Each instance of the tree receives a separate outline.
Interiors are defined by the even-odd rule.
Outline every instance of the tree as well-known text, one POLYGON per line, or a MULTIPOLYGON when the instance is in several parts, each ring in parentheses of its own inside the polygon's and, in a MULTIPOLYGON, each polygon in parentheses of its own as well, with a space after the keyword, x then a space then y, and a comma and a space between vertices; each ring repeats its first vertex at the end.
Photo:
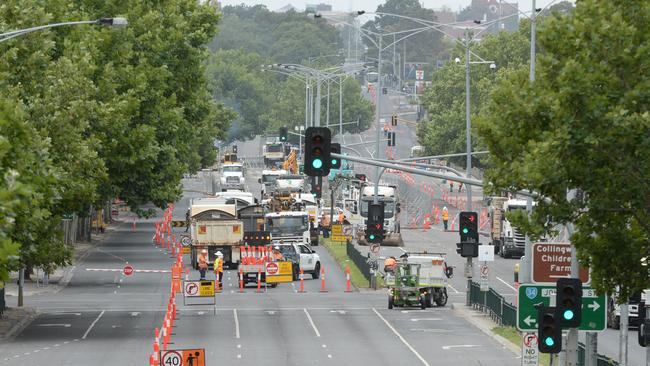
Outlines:
POLYGON ((539 194, 538 203, 530 222, 526 223, 525 217, 518 217, 525 230, 535 235, 532 226, 549 233, 558 224, 572 225, 575 229, 570 241, 576 246, 581 264, 591 267, 592 283, 601 293, 614 293, 619 288, 621 302, 650 284, 650 200, 650 122, 648 76, 649 49, 650 35, 646 19, 650 13, 650 3, 643 0, 610 1, 598 0, 579 1, 571 16, 556 12, 540 25, 539 41, 544 53, 539 58, 536 81, 531 84, 524 70, 513 72, 497 87, 483 117, 478 122, 479 131, 489 149, 494 166, 486 175, 493 188, 511 190, 528 189, 539 194))
MULTIPOLYGON (((433 70, 431 85, 426 90, 421 102, 427 111, 427 118, 418 125, 418 137, 427 154, 433 155, 466 152, 465 72, 464 47, 458 44, 451 55, 460 59, 459 64, 448 62, 444 67, 433 70)), ((471 102, 471 114, 473 119, 480 115, 482 108, 488 103, 490 94, 498 81, 507 75, 511 69, 525 68, 528 62, 529 42, 526 36, 526 30, 522 27, 519 32, 501 32, 496 35, 487 35, 480 43, 471 45, 471 51, 487 60, 493 61, 497 66, 497 72, 493 71, 486 65, 472 65, 470 70, 471 102)), ((484 149, 484 145, 476 132, 472 130, 472 142, 473 150, 484 149)), ((476 166, 485 166, 487 160, 483 157, 473 157, 476 166)), ((463 167, 466 163, 465 156, 449 159, 463 167)))

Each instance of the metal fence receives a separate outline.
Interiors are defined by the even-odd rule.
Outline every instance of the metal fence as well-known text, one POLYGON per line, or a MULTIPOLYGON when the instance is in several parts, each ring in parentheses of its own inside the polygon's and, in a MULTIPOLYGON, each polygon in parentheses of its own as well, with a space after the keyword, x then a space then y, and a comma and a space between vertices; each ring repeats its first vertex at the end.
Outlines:
POLYGON ((0 286, 0 317, 2 316, 6 308, 5 296, 5 291, 4 284, 0 284, 1 288, 0 286))
POLYGON ((347 241, 346 246, 346 251, 348 256, 359 269, 366 279, 370 282, 371 276, 371 271, 370 266, 367 261, 367 258, 362 255, 354 246, 350 241, 347 241))
MULTIPOLYGON (((505 301, 505 299, 493 289, 489 287, 489 291, 481 291, 479 283, 470 280, 469 285, 469 305, 475 308, 487 313, 493 321, 500 325, 505 326, 516 327, 516 316, 517 310, 516 306, 505 301)), ((597 354, 597 366, 611 366, 618 365, 618 362, 606 356, 597 354)), ((585 347, 581 342, 579 345, 579 360, 578 365, 585 366, 585 347)))

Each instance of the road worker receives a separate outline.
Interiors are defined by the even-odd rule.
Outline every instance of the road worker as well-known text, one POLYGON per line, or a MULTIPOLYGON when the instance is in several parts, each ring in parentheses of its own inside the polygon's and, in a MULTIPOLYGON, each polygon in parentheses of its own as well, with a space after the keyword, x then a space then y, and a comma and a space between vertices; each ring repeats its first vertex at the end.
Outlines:
POLYGON ((223 273, 223 255, 221 251, 216 252, 216 257, 214 263, 215 278, 218 280, 220 288, 221 287, 223 287, 223 281, 222 283, 223 273))
POLYGON ((200 279, 203 280, 205 279, 205 276, 208 269, 208 260, 207 255, 208 257, 208 251, 207 249, 203 249, 199 255, 198 258, 198 264, 200 275, 200 279))
POLYGON ((446 206, 443 207, 442 216, 444 228, 445 232, 448 228, 449 213, 448 210, 446 206))
POLYGON ((339 224, 343 224, 344 218, 345 220, 345 214, 344 216, 343 212, 340 212, 338 215, 338 222, 339 224))
POLYGON ((387 273, 394 273, 395 268, 397 264, 396 258, 393 256, 389 256, 391 257, 386 258, 384 262, 384 272, 387 273))
POLYGON ((321 228, 323 235, 324 238, 329 238, 330 222, 330 216, 326 214, 323 214, 321 220, 321 228))

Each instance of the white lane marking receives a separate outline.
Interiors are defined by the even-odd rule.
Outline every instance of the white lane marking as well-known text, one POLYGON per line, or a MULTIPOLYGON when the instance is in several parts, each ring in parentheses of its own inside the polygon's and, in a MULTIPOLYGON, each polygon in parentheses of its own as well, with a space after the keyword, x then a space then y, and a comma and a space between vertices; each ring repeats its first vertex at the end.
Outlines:
POLYGON ((238 359, 241 359, 242 357, 241 353, 240 355, 239 353, 237 356, 238 359))
MULTIPOLYGON (((238 340, 240 337, 240 331, 238 317, 237 313, 237 309, 233 309, 233 313, 235 324, 235 335, 238 340)), ((241 345, 238 345, 238 348, 241 348, 241 345)))
POLYGON ((240 349, 242 347, 241 344, 238 344, 237 347, 238 348, 240 349))
POLYGON ((422 364, 426 366, 430 366, 430 364, 411 346, 405 339, 387 320, 374 308, 372 308, 373 311, 386 325, 402 342, 405 345, 411 350, 422 363, 422 364))
POLYGON ((466 344, 468 345, 456 345, 442 346, 443 351, 444 350, 448 350, 454 348, 465 348, 480 347, 480 345, 472 345, 466 344))
POLYGON ((496 278, 514 291, 517 291, 517 289, 512 286, 508 283, 499 277, 497 276, 496 278))
POLYGON ((333 355, 329 354, 326 356, 331 359, 333 357, 331 356, 333 355))
POLYGON ((81 316, 82 314, 83 313, 73 312, 49 312, 44 314, 53 315, 70 315, 81 316))
POLYGON ((304 312, 306 315, 308 319, 308 320, 312 327, 317 337, 321 337, 321 336, 317 328, 314 323, 312 318, 306 308, 303 308, 304 312))
POLYGON ((330 313, 337 313, 341 315, 347 314, 346 313, 346 311, 344 310, 330 310, 330 313))
POLYGON ((275 310, 269 310, 265 312, 269 315, 275 315, 277 311, 275 310))
POLYGON ((324 344, 321 346, 324 348, 328 347, 324 344))
POLYGON ((103 315, 105 312, 105 310, 102 310, 102 311, 98 316, 91 324, 84 334, 81 339, 86 339, 86 338, 92 329, 99 320, 103 315))
POLYGON ((438 321, 443 320, 440 318, 412 318, 411 320, 412 322, 425 321, 438 321))
POLYGON ((197 314, 199 315, 203 315, 206 313, 203 311, 198 311, 197 314))
POLYGON ((35 326, 44 327, 63 327, 67 328, 71 327, 71 324, 38 324, 35 326))
POLYGON ((139 312, 131 312, 131 317, 135 317, 139 315, 141 313, 139 312))
POLYGON ((413 328, 408 330, 416 332, 437 333, 447 333, 452 331, 447 329, 431 328, 413 328))
POLYGON ((454 291, 454 292, 458 294, 459 293, 461 293, 450 284, 447 285, 454 291))

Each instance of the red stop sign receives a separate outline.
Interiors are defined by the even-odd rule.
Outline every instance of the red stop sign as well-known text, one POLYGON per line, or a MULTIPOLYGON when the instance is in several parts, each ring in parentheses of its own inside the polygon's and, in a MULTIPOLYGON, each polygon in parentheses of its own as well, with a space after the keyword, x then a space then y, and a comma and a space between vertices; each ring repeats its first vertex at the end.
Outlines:
POLYGON ((279 269, 277 264, 272 262, 268 262, 266 266, 266 271, 268 275, 275 275, 278 273, 279 269))
POLYGON ((123 272, 125 276, 130 276, 134 273, 134 269, 132 265, 128 265, 128 264, 123 268, 123 272))

